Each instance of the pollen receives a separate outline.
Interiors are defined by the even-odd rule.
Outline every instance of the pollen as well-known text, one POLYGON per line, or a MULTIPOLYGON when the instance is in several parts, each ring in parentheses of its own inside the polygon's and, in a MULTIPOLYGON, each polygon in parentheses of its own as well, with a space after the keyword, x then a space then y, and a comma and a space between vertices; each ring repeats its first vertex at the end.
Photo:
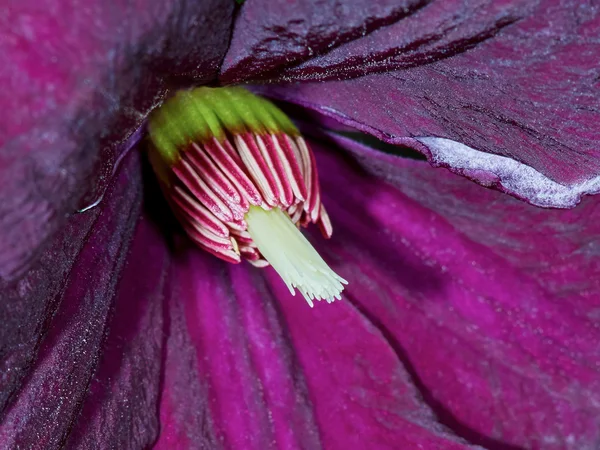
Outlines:
POLYGON ((232 263, 239 263, 244 259, 257 267, 272 266, 293 294, 299 290, 312 308, 314 300, 338 300, 347 282, 330 269, 298 228, 316 224, 326 239, 332 236, 332 224, 322 203, 316 163, 312 150, 286 115, 272 103, 241 88, 209 88, 203 87, 178 93, 153 112, 149 120, 150 147, 149 158, 167 200, 186 233, 197 246, 219 258, 232 263))

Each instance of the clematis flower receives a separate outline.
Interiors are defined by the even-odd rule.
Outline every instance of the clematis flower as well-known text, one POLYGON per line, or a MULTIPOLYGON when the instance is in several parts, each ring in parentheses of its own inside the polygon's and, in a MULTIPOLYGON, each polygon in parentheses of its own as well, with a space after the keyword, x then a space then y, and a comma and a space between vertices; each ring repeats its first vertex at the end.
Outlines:
POLYGON ((240 8, 232 1, 58 2, 37 3, 27 0, 9 3, 2 16, 3 89, 0 100, 5 112, 0 137, 1 444, 7 448, 267 448, 348 449, 413 448, 594 449, 600 439, 599 325, 600 211, 597 194, 600 185, 598 79, 600 12, 594 4, 568 1, 463 1, 295 2, 248 0, 240 8), (167 206, 157 178, 145 166, 146 118, 179 89, 241 85, 286 110, 314 152, 322 193, 334 231, 330 241, 308 232, 309 240, 333 270, 349 281, 340 301, 309 306, 293 296, 273 269, 225 262, 195 246, 167 206))

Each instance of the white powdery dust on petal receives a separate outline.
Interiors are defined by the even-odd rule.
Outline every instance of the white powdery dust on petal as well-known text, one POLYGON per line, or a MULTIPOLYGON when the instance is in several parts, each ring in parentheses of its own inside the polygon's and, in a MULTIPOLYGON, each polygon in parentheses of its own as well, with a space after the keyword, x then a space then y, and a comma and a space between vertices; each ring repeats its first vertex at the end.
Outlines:
POLYGON ((575 206, 580 200, 583 195, 590 195, 600 193, 600 175, 579 183, 568 185, 557 183, 532 167, 507 157, 486 153, 449 139, 436 137, 419 137, 415 139, 427 146, 431 153, 431 163, 447 166, 454 172, 464 175, 485 186, 496 184, 500 185, 504 191, 537 206, 556 208, 570 208, 575 206))

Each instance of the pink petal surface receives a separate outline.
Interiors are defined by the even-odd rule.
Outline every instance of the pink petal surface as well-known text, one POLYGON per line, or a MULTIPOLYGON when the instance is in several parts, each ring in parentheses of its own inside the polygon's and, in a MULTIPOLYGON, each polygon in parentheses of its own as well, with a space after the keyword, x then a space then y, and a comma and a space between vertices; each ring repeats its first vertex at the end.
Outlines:
POLYGON ((0 279, 13 279, 24 273, 44 241, 63 224, 65 217, 95 198, 110 178, 112 163, 121 149, 117 144, 132 134, 170 86, 214 79, 227 45, 234 2, 216 0, 193 2, 143 0, 132 2, 98 0, 86 2, 85 7, 76 1, 53 1, 41 3, 34 1, 9 2, 0 19, 0 55, 2 60, 0 104, 6 112, 0 131, 0 236, 0 279), (86 190, 94 190, 84 198, 86 190))
POLYGON ((263 301, 254 283, 262 283, 258 274, 245 267, 229 265, 197 250, 189 249, 175 261, 172 298, 170 302, 172 339, 168 341, 167 372, 161 407, 161 421, 166 424, 157 448, 193 448, 203 430, 190 428, 184 411, 192 406, 208 409, 213 424, 216 441, 224 448, 276 448, 278 442, 284 448, 319 448, 318 435, 304 381, 273 303, 263 301), (187 390, 170 381, 179 379, 192 379, 192 389, 187 390), (179 367, 179 358, 171 358, 187 351, 186 365, 179 367), (182 349, 181 332, 185 336, 182 349))

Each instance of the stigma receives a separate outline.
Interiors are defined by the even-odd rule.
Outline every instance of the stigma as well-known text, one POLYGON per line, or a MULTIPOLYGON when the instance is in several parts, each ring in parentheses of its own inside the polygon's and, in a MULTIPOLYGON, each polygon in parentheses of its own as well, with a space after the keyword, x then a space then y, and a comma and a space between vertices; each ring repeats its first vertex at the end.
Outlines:
POLYGON ((314 300, 338 300, 346 282, 330 268, 298 229, 315 223, 326 239, 332 236, 332 226, 321 199, 316 163, 311 149, 287 116, 272 103, 241 88, 209 88, 203 87, 178 93, 153 112, 149 119, 150 161, 172 210, 186 233, 197 246, 219 258, 232 263, 240 263, 243 258, 257 267, 272 266, 293 294, 299 290, 312 308, 314 300))

